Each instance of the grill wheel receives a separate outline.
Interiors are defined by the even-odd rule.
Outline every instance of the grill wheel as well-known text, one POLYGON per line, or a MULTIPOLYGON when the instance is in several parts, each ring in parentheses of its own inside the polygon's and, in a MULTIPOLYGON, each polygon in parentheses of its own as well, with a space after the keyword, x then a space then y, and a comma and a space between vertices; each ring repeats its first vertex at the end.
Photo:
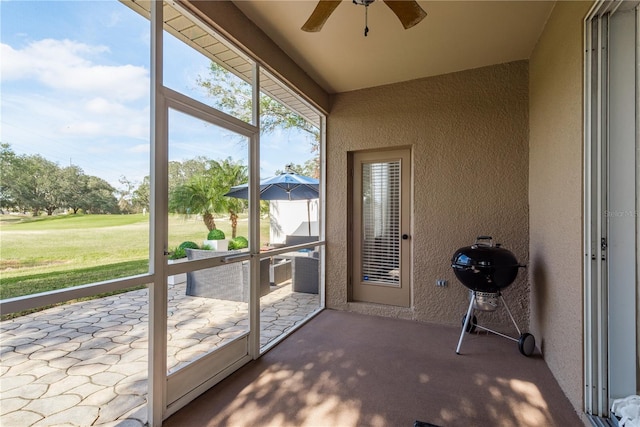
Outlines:
POLYGON ((519 338, 518 343, 518 347, 521 354, 528 357, 532 355, 535 349, 535 340, 534 336, 528 333, 523 333, 519 338))

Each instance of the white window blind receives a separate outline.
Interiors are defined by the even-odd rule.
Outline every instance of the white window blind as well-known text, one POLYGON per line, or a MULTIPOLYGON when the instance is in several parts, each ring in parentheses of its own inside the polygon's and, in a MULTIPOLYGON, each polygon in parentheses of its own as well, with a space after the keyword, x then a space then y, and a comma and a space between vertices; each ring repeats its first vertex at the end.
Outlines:
POLYGON ((362 246, 361 269, 363 282, 380 285, 399 286, 400 236, 400 214, 401 162, 397 161, 374 163, 363 163, 362 168, 362 234, 361 242, 362 246))

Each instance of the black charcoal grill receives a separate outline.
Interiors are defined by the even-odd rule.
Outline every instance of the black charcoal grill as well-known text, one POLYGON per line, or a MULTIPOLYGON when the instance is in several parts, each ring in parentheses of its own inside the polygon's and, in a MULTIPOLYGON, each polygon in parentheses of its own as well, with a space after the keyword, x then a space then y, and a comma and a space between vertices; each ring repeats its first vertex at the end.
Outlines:
POLYGON ((526 267, 519 264, 513 253, 494 243, 491 236, 479 236, 473 245, 458 249, 453 255, 451 265, 458 280, 469 289, 470 302, 467 312, 462 321, 462 329, 456 351, 459 355, 465 332, 472 333, 477 328, 484 330, 517 342, 520 353, 526 356, 532 355, 535 348, 535 337, 528 333, 522 333, 518 327, 502 295, 502 290, 512 284, 517 276, 519 268, 526 267), (501 301, 515 327, 519 337, 515 338, 490 329, 478 324, 474 311, 495 311, 501 301))

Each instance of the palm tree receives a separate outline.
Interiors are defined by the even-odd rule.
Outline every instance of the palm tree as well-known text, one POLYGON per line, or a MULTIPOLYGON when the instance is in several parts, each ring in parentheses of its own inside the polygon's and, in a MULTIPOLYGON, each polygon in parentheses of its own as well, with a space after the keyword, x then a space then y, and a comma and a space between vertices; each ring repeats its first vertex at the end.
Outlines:
MULTIPOLYGON (((220 162, 215 161, 211 164, 217 171, 216 175, 225 188, 225 194, 233 186, 241 184, 248 180, 247 167, 238 162, 234 162, 230 157, 220 162)), ((246 210, 248 201, 241 199, 229 197, 225 197, 224 203, 225 207, 228 212, 232 231, 232 238, 236 237, 238 214, 246 210)))
POLYGON ((170 195, 169 207, 171 211, 187 214, 202 214, 204 223, 208 230, 216 229, 215 220, 213 214, 220 211, 224 208, 223 195, 222 189, 215 184, 215 179, 207 174, 195 176, 185 184, 176 187, 170 195))
POLYGON ((229 216, 232 232, 231 238, 236 238, 236 233, 238 221, 238 214, 246 210, 247 205, 247 201, 242 199, 232 198, 228 198, 227 204, 227 208, 230 218, 229 216))
POLYGON ((208 230, 216 229, 214 213, 229 212, 232 229, 232 237, 236 237, 237 215, 246 209, 246 201, 223 196, 232 186, 240 184, 247 179, 247 167, 238 162, 234 162, 230 157, 222 161, 209 161, 207 170, 202 173, 194 175, 187 183, 178 186, 170 193, 169 207, 170 211, 186 214, 202 214, 204 223, 208 230))

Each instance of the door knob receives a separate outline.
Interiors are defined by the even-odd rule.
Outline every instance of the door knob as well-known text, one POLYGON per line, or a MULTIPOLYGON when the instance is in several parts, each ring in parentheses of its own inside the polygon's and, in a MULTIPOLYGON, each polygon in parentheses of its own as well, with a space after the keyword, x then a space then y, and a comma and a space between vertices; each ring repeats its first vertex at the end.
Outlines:
POLYGON ((409 235, 407 234, 403 234, 402 237, 403 240, 405 240, 409 239, 409 235))

